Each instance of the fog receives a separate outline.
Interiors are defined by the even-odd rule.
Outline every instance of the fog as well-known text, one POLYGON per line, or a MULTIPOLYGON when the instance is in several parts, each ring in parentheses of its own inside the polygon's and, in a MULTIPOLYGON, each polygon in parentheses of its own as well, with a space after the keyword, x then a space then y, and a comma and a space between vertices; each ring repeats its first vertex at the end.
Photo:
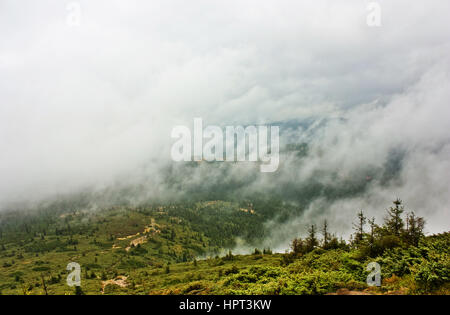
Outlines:
POLYGON ((381 27, 369 27, 366 22, 368 1, 185 1, 28 1, 1 0, 0 10, 0 210, 18 202, 33 203, 60 195, 138 185, 146 187, 133 196, 137 201, 184 194, 184 190, 209 186, 217 182, 245 179, 245 193, 272 191, 290 185, 305 185, 312 179, 328 186, 339 186, 371 169, 382 173, 394 153, 401 152, 401 170, 389 182, 376 178, 369 182, 363 194, 336 199, 318 198, 305 206, 306 210, 282 228, 275 228, 269 245, 282 248, 291 236, 300 233, 307 223, 329 218, 336 233, 347 236, 351 229, 351 219, 359 208, 380 220, 392 200, 399 197, 406 202, 406 207, 427 218, 427 233, 448 231, 450 196, 450 135, 448 131, 450 120, 450 31, 448 24, 450 5, 448 1, 378 1, 381 7, 381 27), (229 169, 225 179, 222 172, 201 167, 190 173, 178 190, 165 189, 163 169, 171 165, 170 148, 174 141, 169 135, 175 125, 192 125, 194 117, 201 117, 205 125, 274 124, 290 121, 309 122, 296 128, 280 129, 283 142, 309 143, 308 156, 299 160, 287 154, 281 156, 280 167, 274 174, 252 175, 253 165, 238 165, 229 169), (75 6, 80 9, 79 25, 70 24, 75 6))

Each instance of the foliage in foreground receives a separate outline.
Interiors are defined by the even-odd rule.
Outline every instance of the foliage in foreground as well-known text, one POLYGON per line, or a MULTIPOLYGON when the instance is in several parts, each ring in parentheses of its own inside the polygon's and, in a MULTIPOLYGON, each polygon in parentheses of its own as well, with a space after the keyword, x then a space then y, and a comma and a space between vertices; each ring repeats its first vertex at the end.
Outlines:
MULTIPOLYGON (((185 205, 127 208, 119 207, 98 211, 75 211, 42 214, 38 216, 16 217, 12 213, 2 217, 0 228, 0 293, 5 294, 328 294, 343 288, 360 292, 408 294, 450 294, 450 259, 449 255, 450 233, 424 237, 421 231, 421 221, 417 218, 402 225, 395 214, 397 206, 391 209, 395 217, 388 217, 384 226, 376 226, 373 221, 367 234, 362 225, 356 224, 354 237, 350 243, 338 240, 323 228, 319 231, 312 227, 306 240, 294 239, 292 253, 274 254, 269 249, 257 250, 248 255, 233 255, 231 251, 224 255, 224 248, 233 246, 232 239, 237 235, 248 238, 266 218, 259 209, 251 204, 240 204, 229 202, 212 201, 185 205), (368 288, 366 284, 366 265, 373 260, 381 265, 383 283, 380 288, 368 288), (77 261, 82 267, 82 287, 77 289, 66 286, 67 263, 77 261), (323 239, 317 239, 321 231, 323 239)), ((366 221, 361 211, 360 223, 366 221)))

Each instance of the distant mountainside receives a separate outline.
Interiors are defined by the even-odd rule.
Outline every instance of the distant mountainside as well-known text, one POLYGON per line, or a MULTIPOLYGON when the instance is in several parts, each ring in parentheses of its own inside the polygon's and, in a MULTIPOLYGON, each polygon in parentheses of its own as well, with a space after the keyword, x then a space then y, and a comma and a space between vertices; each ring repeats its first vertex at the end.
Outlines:
POLYGON ((272 124, 280 126, 280 168, 274 173, 261 173, 257 163, 235 162, 173 162, 169 159, 155 168, 152 161, 138 170, 136 174, 119 178, 113 183, 97 187, 88 187, 71 193, 59 195, 35 202, 10 205, 5 209, 50 208, 62 205, 68 209, 99 208, 118 205, 127 206, 137 206, 151 203, 191 202, 209 200, 229 200, 239 202, 250 200, 260 200, 264 202, 275 199, 295 205, 300 212, 316 199, 321 198, 332 201, 361 195, 366 191, 368 186, 385 186, 397 179, 402 169, 402 162, 406 153, 401 148, 397 148, 390 153, 382 166, 369 164, 352 169, 326 168, 316 164, 309 174, 304 174, 301 170, 310 168, 312 154, 319 155, 328 148, 318 147, 313 141, 324 127, 332 121, 328 119, 308 119, 276 122, 272 124))

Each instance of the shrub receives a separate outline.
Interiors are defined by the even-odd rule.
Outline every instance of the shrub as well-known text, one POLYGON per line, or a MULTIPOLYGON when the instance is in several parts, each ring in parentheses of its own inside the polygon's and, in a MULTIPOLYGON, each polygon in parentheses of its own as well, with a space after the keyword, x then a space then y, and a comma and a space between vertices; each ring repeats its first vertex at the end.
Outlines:
POLYGON ((427 291, 436 289, 440 286, 450 281, 450 270, 448 261, 446 264, 439 262, 432 262, 428 263, 423 263, 415 276, 415 279, 418 283, 420 287, 427 291))

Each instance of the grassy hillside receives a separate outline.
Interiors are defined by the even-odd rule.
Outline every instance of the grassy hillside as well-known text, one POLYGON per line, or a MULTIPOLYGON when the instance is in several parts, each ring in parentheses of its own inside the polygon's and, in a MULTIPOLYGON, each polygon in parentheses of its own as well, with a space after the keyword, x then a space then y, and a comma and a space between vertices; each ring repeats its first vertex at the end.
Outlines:
MULTIPOLYGON (((450 233, 421 238, 416 246, 404 245, 392 246, 375 255, 368 253, 366 247, 343 245, 324 250, 318 246, 309 251, 296 251, 284 254, 272 254, 270 250, 257 250, 247 255, 234 255, 225 249, 234 247, 234 237, 239 236, 250 243, 256 238, 265 237, 267 232, 262 227, 270 212, 259 211, 259 206, 249 202, 208 201, 196 203, 138 207, 117 207, 100 210, 62 210, 58 207, 46 208, 38 211, 2 213, 0 217, 0 293, 7 294, 75 294, 75 290, 66 284, 68 262, 78 262, 81 266, 82 287, 79 293, 90 294, 325 294, 335 292, 342 288, 373 293, 421 294, 426 293, 449 294, 450 264, 449 249, 450 233), (382 288, 368 289, 366 283, 367 272, 364 268, 373 260, 382 266, 382 288)), ((265 208, 281 207, 276 203, 265 208)))

